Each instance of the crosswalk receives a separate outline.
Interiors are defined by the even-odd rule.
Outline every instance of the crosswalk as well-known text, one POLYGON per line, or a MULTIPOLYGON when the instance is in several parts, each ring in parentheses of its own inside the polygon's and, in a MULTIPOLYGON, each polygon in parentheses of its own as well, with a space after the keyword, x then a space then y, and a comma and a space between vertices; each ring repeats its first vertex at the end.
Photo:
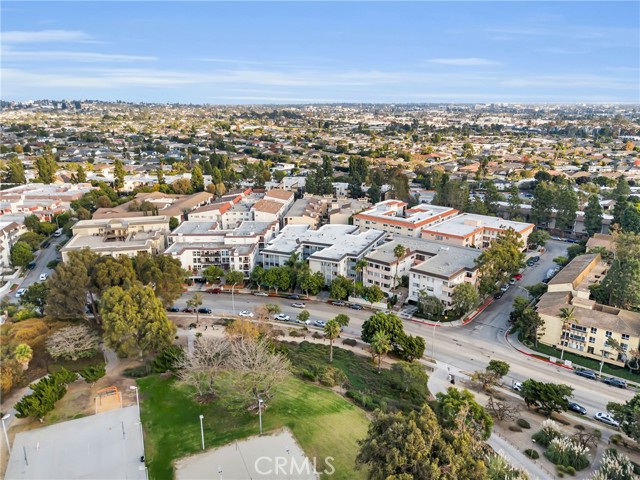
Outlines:
POLYGON ((403 308, 402 308, 398 314, 400 318, 408 319, 412 317, 415 312, 417 311, 417 307, 413 306, 407 306, 403 308))

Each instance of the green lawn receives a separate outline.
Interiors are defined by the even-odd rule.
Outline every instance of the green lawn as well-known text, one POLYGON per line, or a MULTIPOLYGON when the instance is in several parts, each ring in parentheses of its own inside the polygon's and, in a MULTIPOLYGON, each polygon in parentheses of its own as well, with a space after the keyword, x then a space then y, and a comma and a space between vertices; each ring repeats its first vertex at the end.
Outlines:
MULTIPOLYGON (((257 416, 252 414, 232 414, 216 402, 206 405, 201 405, 191 399, 187 388, 178 384, 175 379, 167 379, 157 375, 137 380, 141 390, 142 416, 145 432, 145 445, 151 480, 173 479, 173 461, 187 455, 199 452, 201 448, 199 415, 204 414, 205 443, 208 449, 257 434, 259 429, 257 416)), ((318 470, 323 471, 320 459, 329 456, 334 457, 333 464, 337 470, 332 479, 351 479, 364 478, 363 472, 355 470, 354 462, 358 449, 357 441, 367 434, 368 420, 364 412, 334 392, 296 379, 292 377, 276 394, 263 415, 264 432, 286 427, 291 430, 307 455, 318 459, 318 470)))

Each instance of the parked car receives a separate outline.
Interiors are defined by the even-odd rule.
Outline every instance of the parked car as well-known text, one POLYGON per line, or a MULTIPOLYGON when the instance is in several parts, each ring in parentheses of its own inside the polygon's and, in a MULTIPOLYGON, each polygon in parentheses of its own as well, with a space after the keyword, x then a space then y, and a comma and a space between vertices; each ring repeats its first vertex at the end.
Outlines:
POLYGON ((212 313, 212 309, 206 307, 202 307, 198 309, 198 313, 205 314, 210 314, 212 313))
POLYGON ((194 313, 195 311, 195 309, 189 307, 185 307, 182 311, 182 312, 187 313, 194 313))
POLYGON ((303 302, 295 302, 291 304, 292 307, 297 308, 305 308, 306 306, 307 305, 303 302))
POLYGON ((583 368, 577 368, 574 373, 578 375, 589 379, 596 380, 597 376, 595 372, 591 370, 583 368))
POLYGON ((215 288, 207 290, 207 293, 214 294, 219 294, 223 291, 219 288, 215 288))
POLYGON ((527 266, 531 267, 534 266, 535 262, 532 260, 528 260, 527 262, 527 266))
POLYGON ((505 284, 501 286, 500 290, 504 293, 510 288, 509 285, 510 284, 505 284))
POLYGON ((285 314, 280 313, 282 314, 278 314, 273 317, 277 320, 282 321, 290 321, 290 316, 285 314))
POLYGON ((514 391, 518 391, 518 392, 522 390, 522 382, 515 382, 512 387, 514 391))
POLYGON ((30 270, 35 268, 36 266, 36 262, 34 261, 31 262, 27 264, 27 269, 31 269, 30 270))
POLYGON ((361 310, 364 308, 361 305, 357 304, 351 304, 350 303, 349 308, 356 310, 361 310))
POLYGON ((324 327, 326 326, 326 322, 322 320, 316 320, 315 322, 314 320, 314 325, 318 326, 319 327, 324 327))
POLYGON ((253 295, 256 296, 263 297, 267 297, 269 296, 268 293, 259 291, 261 292, 254 292, 253 295))
POLYGON ((515 278, 511 278, 509 282, 510 285, 514 285, 516 283, 516 279, 515 278))
POLYGON ((572 402, 568 402, 568 409, 583 415, 586 415, 587 411, 584 407, 576 403, 572 402))
POLYGON ((503 298, 501 297, 505 294, 504 293, 503 291, 499 291, 494 294, 494 299, 498 299, 503 298))
POLYGON ((245 310, 246 311, 242 311, 238 314, 242 317, 254 317, 254 316, 253 312, 245 310))
POLYGON ((295 322, 299 324, 309 325, 311 323, 310 320, 307 319, 307 320, 296 319, 295 322))
POLYGON ((17 290, 15 295, 17 299, 18 298, 19 298, 25 294, 27 290, 26 288, 21 288, 17 290))
POLYGON ((287 296, 288 299, 292 299, 296 300, 301 298, 300 295, 296 294, 292 294, 287 296))
POLYGON ((627 386, 625 381, 617 378, 612 377, 608 377, 603 380, 603 383, 620 388, 627 388, 627 386))
POLYGON ((172 312, 180 312, 180 308, 176 306, 172 306, 167 308, 167 311, 172 312))
POLYGON ((514 280, 519 281, 522 279, 523 275, 519 273, 518 273, 513 276, 513 278, 514 280))
POLYGON ((48 274, 47 273, 43 273, 39 276, 39 280, 42 281, 46 281, 48 277, 48 274))
POLYGON ((333 304, 331 305, 338 306, 345 306, 345 302, 344 302, 340 300, 331 302, 333 304))
POLYGON ((619 427, 619 422, 617 422, 614 418, 607 414, 602 412, 599 412, 595 414, 594 418, 597 420, 614 427, 619 427))
POLYGON ((42 248, 47 248, 51 245, 50 241, 46 241, 42 244, 42 248))

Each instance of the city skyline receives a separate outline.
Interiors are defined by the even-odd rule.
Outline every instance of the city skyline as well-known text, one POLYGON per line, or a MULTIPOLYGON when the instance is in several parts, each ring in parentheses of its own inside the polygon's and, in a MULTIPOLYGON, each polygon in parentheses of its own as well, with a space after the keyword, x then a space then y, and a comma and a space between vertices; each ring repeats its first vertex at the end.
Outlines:
POLYGON ((399 3, 395 2, 323 3, 301 2, 280 3, 152 2, 123 3, 37 2, 5 2, 2 7, 2 100, 22 100, 46 98, 90 99, 112 101, 215 104, 480 102, 487 103, 640 103, 640 62, 639 31, 640 5, 632 2, 503 2, 399 3))

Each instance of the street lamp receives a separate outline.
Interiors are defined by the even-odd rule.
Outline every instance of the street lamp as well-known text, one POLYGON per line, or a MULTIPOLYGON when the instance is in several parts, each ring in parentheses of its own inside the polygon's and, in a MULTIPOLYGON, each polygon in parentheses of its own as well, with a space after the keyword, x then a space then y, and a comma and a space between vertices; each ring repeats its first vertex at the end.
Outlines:
POLYGON ((263 402, 264 401, 260 398, 258 399, 259 415, 259 425, 260 433, 261 435, 263 431, 262 422, 262 417, 261 413, 263 402))
POLYGON ((602 372, 604 361, 604 354, 606 350, 605 349, 601 349, 601 360, 600 364, 599 373, 598 377, 601 378, 602 376, 602 372))
POLYGON ((203 425, 203 420, 204 416, 202 414, 199 416, 200 420, 201 438, 202 442, 202 450, 205 450, 204 434, 203 425))
POLYGON ((221 466, 219 466, 218 469, 219 479, 222 480, 222 476, 223 470, 221 466))
POLYGON ((132 384, 129 388, 132 390, 135 390, 136 396, 136 401, 139 418, 141 420, 140 406, 139 401, 139 396, 138 387, 133 385, 132 384))
POLYGON ((3 416, 1 420, 4 433, 4 435, 8 450, 9 454, 11 454, 11 449, 7 432, 5 422, 10 416, 11 415, 7 413, 7 414, 3 416))

